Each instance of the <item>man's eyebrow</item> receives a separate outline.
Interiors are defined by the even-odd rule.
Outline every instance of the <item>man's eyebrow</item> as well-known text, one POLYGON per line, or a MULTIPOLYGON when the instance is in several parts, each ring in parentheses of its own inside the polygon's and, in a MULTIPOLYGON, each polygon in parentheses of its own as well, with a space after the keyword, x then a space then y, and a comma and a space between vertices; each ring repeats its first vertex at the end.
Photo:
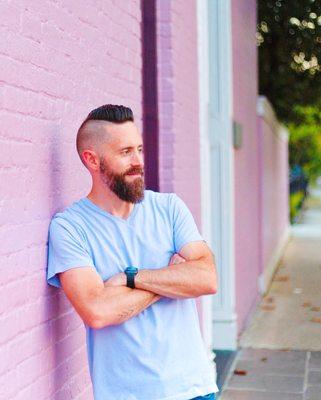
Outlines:
MULTIPOLYGON (((128 149, 132 149, 135 147, 133 146, 129 146, 121 148, 120 147, 120 151, 127 150, 128 149)), ((142 143, 141 145, 137 146, 138 147, 143 147, 142 143)))

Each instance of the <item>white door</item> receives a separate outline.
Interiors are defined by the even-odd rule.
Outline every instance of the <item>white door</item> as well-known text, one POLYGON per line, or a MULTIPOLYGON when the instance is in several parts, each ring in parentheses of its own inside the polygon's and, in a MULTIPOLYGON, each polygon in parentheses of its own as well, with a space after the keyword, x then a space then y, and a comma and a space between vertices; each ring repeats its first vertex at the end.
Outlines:
POLYGON ((215 254, 218 274, 218 293, 213 296, 205 296, 202 301, 202 322, 204 337, 208 348, 236 350, 237 344, 237 331, 235 311, 234 234, 234 202, 233 159, 232 104, 232 62, 231 7, 230 0, 198 0, 198 38, 199 60, 200 114, 201 149, 202 224, 202 230, 205 237, 215 254))

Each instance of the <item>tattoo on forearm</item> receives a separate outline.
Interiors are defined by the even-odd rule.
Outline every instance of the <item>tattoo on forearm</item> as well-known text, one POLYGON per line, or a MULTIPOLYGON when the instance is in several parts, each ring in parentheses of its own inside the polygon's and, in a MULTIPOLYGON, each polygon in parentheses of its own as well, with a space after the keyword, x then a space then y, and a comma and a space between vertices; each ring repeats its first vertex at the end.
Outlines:
MULTIPOLYGON (((136 313, 138 307, 132 306, 126 310, 123 310, 119 312, 118 316, 121 320, 125 319, 126 320, 130 318, 136 313)), ((155 296, 158 300, 159 296, 157 296, 153 295, 153 299, 148 301, 149 302, 145 303, 144 307, 143 307, 144 309, 154 302, 155 302, 155 296)))
POLYGON ((135 310, 134 308, 129 308, 131 309, 121 311, 118 316, 118 317, 122 319, 124 318, 128 318, 134 314, 135 310))

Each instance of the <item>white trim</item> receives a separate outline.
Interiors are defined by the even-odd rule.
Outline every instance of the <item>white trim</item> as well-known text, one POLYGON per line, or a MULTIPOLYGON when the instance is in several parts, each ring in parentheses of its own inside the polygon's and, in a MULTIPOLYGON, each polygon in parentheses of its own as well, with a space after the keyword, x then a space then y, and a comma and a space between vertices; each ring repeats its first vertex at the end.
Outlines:
POLYGON ((231 315, 227 315, 227 320, 221 320, 214 318, 214 348, 217 349, 231 350, 234 351, 237 349, 237 326, 236 315, 229 314, 231 315))
POLYGON ((265 120, 271 127, 274 134, 283 141, 288 142, 289 135, 287 130, 285 126, 279 122, 277 118, 273 108, 271 104, 265 96, 258 96, 257 103, 257 115, 265 120))
POLYGON ((290 233, 291 231, 290 226, 287 226, 279 242, 277 247, 273 253, 267 265, 262 273, 258 279, 258 285, 260 294, 263 295, 267 292, 271 283, 273 277, 275 273, 279 262, 286 246, 291 236, 290 233))
MULTIPOLYGON (((197 20, 198 42, 198 65, 199 95, 199 120, 200 142, 200 165, 201 187, 201 214, 202 234, 204 238, 211 247, 211 218, 208 217, 211 213, 210 176, 210 147, 208 133, 209 126, 208 115, 209 91, 209 73, 208 66, 209 62, 208 57, 209 53, 208 44, 208 15, 207 2, 203 0, 197 0, 197 20)), ((213 312, 212 307, 212 296, 202 296, 201 300, 202 312, 202 317, 201 321, 203 338, 209 353, 213 347, 212 316, 213 312)))
POLYGON ((202 208, 202 215, 205 228, 216 257, 218 277, 218 293, 213 296, 212 314, 213 326, 212 342, 215 349, 237 350, 237 328, 235 308, 235 273, 234 240, 234 157, 232 115, 233 106, 232 63, 232 33, 231 0, 207 1, 198 1, 204 3, 201 7, 203 14, 207 8, 208 27, 202 30, 200 40, 207 36, 200 50, 201 58, 200 68, 206 63, 205 70, 201 72, 202 77, 200 85, 201 95, 208 101, 205 108, 204 101, 200 104, 203 122, 202 128, 203 138, 202 144, 203 148, 202 155, 205 159, 202 165, 202 193, 203 197, 202 208), (208 121, 207 133, 204 121, 208 121), (203 146, 207 146, 205 151, 203 146))
MULTIPOLYGON (((221 210, 220 221, 221 227, 220 238, 216 237, 216 241, 220 242, 221 262, 220 271, 221 281, 219 289, 222 295, 220 299, 216 298, 214 302, 214 348, 221 349, 237 350, 237 317, 235 311, 235 270, 234 237, 235 233, 234 220, 235 216, 234 203, 234 162, 233 129, 232 123, 233 119, 233 83, 232 60, 232 29, 231 0, 227 0, 215 2, 208 1, 213 6, 216 2, 217 11, 216 21, 211 22, 217 25, 216 29, 218 36, 218 56, 219 103, 220 117, 219 121, 215 121, 215 114, 213 120, 219 125, 212 126, 220 129, 212 135, 214 140, 213 144, 220 146, 220 154, 221 160, 219 184, 219 190, 221 197, 221 210)), ((217 214, 215 218, 219 218, 217 214)))

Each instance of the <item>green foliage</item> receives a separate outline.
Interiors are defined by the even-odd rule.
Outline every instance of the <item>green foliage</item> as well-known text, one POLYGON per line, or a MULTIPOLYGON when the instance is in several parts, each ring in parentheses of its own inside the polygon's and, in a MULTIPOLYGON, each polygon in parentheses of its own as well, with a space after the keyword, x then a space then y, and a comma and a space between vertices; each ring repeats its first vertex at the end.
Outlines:
POLYGON ((314 181, 317 177, 321 175, 321 108, 318 104, 313 106, 295 106, 293 109, 293 113, 295 122, 288 123, 288 128, 290 133, 289 142, 289 162, 291 167, 297 164, 302 166, 304 171, 308 177, 310 182, 314 181))
POLYGON ((302 166, 311 183, 321 172, 321 43, 321 0, 302 0, 298 1, 286 0, 258 0, 258 15, 257 42, 259 49, 259 91, 270 100, 279 119, 286 124, 290 132, 289 149, 290 156, 289 158, 290 166, 297 164, 302 166))
POLYGON ((299 191, 290 195, 290 217, 291 223, 293 223, 302 205, 302 203, 304 199, 304 193, 303 191, 299 191))
POLYGON ((286 123, 292 122, 295 117, 293 110, 293 105, 313 105, 320 100, 321 76, 321 0, 302 0, 298 1, 286 0, 258 0, 258 18, 257 41, 259 48, 259 68, 260 74, 259 91, 271 101, 279 119, 286 123))

